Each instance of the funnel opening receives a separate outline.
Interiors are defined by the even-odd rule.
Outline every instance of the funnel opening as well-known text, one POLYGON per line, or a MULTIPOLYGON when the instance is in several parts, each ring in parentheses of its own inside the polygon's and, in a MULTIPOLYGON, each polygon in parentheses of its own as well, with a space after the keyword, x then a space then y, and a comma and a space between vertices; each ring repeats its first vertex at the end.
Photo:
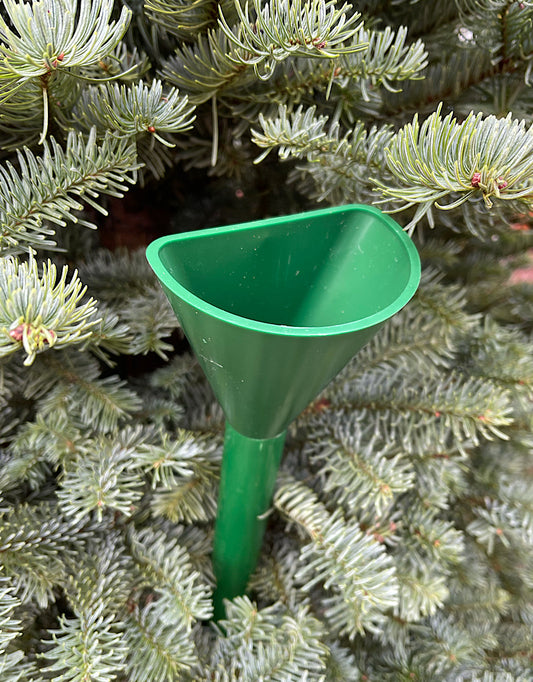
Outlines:
POLYGON ((238 225, 184 233, 160 238, 147 247, 147 256, 151 266, 165 288, 194 308, 230 324, 266 333, 290 336, 314 336, 344 334, 379 324, 401 309, 416 291, 420 276, 420 261, 414 244, 397 223, 375 207, 354 205, 338 207, 238 225))

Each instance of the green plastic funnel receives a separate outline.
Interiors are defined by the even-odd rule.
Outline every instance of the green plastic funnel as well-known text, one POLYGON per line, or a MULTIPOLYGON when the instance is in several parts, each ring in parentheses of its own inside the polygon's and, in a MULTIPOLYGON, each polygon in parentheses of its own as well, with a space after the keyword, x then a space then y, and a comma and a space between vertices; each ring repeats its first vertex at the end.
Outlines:
POLYGON ((227 423, 215 537, 214 560, 218 584, 216 599, 220 616, 221 600, 242 593, 260 550, 263 521, 258 519, 269 507, 286 428, 387 320, 407 303, 418 287, 421 265, 414 244, 395 221, 372 206, 351 205, 231 226, 172 235, 155 240, 147 249, 147 258, 164 289, 188 339, 224 411, 227 423))

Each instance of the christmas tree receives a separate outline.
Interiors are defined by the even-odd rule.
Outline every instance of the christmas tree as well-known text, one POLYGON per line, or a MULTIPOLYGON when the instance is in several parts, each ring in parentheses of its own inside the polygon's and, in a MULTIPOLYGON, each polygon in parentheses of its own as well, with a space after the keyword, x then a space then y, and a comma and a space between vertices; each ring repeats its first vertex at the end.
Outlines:
POLYGON ((498 0, 367 0, 350 5, 332 0, 149 0, 124 4, 108 0, 3 0, 0 18, 0 215, 0 678, 2 682, 341 681, 523 682, 533 679, 533 356, 533 285, 520 277, 532 246, 533 160, 533 3, 498 0), (138 243, 136 250, 106 250, 121 219, 121 198, 129 190, 146 202, 167 200, 161 234, 288 213, 304 208, 354 203, 373 204, 390 213, 413 237, 423 261, 422 283, 416 297, 378 333, 291 427, 269 518, 264 548, 247 593, 227 603, 225 620, 213 624, 211 552, 223 437, 223 416, 138 243))

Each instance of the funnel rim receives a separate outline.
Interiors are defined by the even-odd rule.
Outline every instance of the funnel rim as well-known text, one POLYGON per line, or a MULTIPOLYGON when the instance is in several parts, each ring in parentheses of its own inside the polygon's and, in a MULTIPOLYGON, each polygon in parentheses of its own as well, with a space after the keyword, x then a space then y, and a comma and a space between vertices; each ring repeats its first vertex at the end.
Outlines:
POLYGON ((163 286, 192 307, 225 323, 249 330, 279 336, 313 337, 322 336, 335 336, 363 330, 383 323, 404 307, 416 292, 420 281, 421 267, 419 254, 412 240, 396 221, 376 207, 362 204, 351 204, 288 215, 269 219, 270 226, 287 221, 306 220, 321 216, 355 211, 373 214, 398 236, 407 256, 410 268, 408 280, 396 297, 386 306, 375 313, 353 321, 339 324, 319 326, 294 326, 260 321, 249 317, 241 316, 209 303, 178 282, 168 271, 160 257, 160 250, 169 243, 219 234, 223 231, 228 232, 258 229, 264 224, 265 220, 260 220, 220 227, 209 228, 163 236, 150 243, 146 250, 146 256, 150 266, 163 286))

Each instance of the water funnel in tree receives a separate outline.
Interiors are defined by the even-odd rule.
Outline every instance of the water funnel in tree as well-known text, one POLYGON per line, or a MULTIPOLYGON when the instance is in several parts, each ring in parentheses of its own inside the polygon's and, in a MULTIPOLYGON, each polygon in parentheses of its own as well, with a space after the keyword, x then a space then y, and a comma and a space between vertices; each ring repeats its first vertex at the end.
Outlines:
POLYGON ((224 411, 227 420, 214 548, 214 563, 216 578, 215 617, 223 615, 222 599, 241 594, 256 563, 264 528, 263 516, 270 504, 287 425, 301 412, 392 315, 399 311, 415 293, 420 277, 420 261, 413 243, 394 220, 372 206, 351 205, 231 226, 184 233, 160 238, 148 246, 147 256, 224 411))

